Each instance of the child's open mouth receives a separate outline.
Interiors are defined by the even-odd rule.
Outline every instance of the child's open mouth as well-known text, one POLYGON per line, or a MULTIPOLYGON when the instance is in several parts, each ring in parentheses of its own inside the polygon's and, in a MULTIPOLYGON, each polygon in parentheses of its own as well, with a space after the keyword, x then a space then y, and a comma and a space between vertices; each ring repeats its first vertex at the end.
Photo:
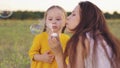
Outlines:
POLYGON ((57 29, 57 26, 52 26, 53 29, 57 29))

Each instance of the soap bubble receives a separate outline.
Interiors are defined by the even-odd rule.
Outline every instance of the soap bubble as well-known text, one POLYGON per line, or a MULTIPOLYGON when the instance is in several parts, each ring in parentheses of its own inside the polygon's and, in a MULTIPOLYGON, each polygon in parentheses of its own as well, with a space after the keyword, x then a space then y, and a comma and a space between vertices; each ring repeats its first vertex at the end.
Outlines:
POLYGON ((12 11, 0 11, 0 18, 6 18, 10 17, 13 13, 12 11))
POLYGON ((30 29, 31 33, 35 35, 39 34, 42 30, 42 28, 40 24, 32 24, 30 27, 30 29))

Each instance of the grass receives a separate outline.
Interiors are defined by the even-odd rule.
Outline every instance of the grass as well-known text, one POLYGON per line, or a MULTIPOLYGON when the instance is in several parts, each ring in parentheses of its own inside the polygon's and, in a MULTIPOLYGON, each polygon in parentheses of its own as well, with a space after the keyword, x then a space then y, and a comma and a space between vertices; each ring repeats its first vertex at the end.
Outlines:
MULTIPOLYGON (((34 35, 32 35, 29 29, 30 25, 33 23, 39 23, 39 21, 37 20, 0 20, 0 68, 30 68, 30 60, 28 56, 28 51, 31 46, 34 35)), ((113 20, 111 19, 112 20, 107 20, 108 24, 109 27, 111 31, 114 35, 120 39, 120 19, 113 20)), ((40 24, 43 25, 43 23, 40 24)))
POLYGON ((0 56, 1 54, 0 59, 0 68, 29 68, 30 64, 29 66, 30 63, 28 55, 28 51, 32 43, 32 40, 34 35, 31 34, 29 28, 29 26, 33 23, 38 23, 38 21, 36 20, 23 20, 25 21, 17 20, 0 20, 0 56))
POLYGON ((114 20, 108 19, 110 20, 107 20, 110 31, 118 38, 120 39, 120 29, 119 31, 120 27, 120 19, 112 19, 114 20))

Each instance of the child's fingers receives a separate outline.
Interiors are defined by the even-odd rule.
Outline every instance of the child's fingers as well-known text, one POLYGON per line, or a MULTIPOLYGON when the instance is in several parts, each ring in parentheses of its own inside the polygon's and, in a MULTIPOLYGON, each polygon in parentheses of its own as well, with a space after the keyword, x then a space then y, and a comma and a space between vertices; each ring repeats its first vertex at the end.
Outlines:
POLYGON ((51 57, 54 58, 56 56, 52 55, 51 57))
POLYGON ((50 55, 47 61, 48 63, 52 63, 54 60, 53 56, 51 57, 50 55))
POLYGON ((53 38, 51 39, 53 43, 57 43, 57 38, 53 38))
POLYGON ((50 54, 51 51, 49 49, 46 53, 45 51, 46 54, 50 54))
POLYGON ((49 56, 50 58, 54 58, 55 56, 51 54, 49 56))
POLYGON ((53 56, 52 59, 51 57, 49 61, 51 64, 54 60, 53 56))
POLYGON ((48 40, 50 48, 54 48, 54 44, 56 43, 55 40, 55 38, 49 38, 49 40, 48 40))

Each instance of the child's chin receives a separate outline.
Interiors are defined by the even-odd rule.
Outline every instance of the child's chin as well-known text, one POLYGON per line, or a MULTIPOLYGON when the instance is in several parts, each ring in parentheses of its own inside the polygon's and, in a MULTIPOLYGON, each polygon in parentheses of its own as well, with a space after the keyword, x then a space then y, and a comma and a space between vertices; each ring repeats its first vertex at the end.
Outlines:
POLYGON ((59 30, 58 29, 54 29, 53 32, 57 33, 59 30))
POLYGON ((52 33, 57 33, 57 31, 53 31, 52 33))

